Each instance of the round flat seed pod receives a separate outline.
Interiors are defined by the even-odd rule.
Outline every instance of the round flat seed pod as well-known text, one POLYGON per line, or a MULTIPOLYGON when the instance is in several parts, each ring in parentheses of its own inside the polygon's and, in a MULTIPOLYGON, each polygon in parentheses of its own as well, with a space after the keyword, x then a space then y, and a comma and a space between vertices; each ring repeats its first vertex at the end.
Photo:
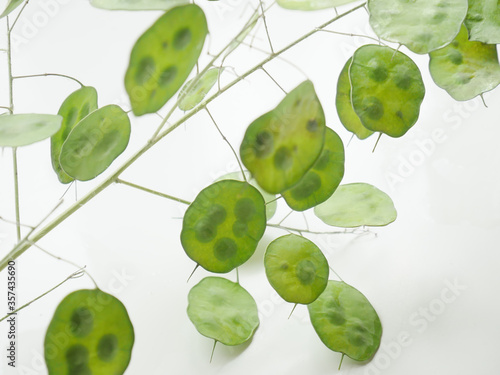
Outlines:
POLYGON ((351 97, 354 110, 365 127, 370 130, 383 133, 393 137, 401 137, 413 126, 419 117, 420 107, 425 94, 425 89, 419 69, 413 61, 406 55, 391 48, 374 45, 367 45, 360 48, 355 52, 349 71, 351 86, 351 97))
MULTIPOLYGON (((255 187, 261 194, 264 199, 266 206, 266 218, 268 222, 274 215, 277 209, 277 204, 276 195, 270 194, 263 190, 258 184, 250 175, 251 174, 245 171, 246 180, 247 178, 248 183, 255 187)), ((245 181, 241 172, 232 172, 220 177, 215 181, 228 180, 245 181)))
POLYGON ((469 7, 465 21, 465 25, 469 31, 469 40, 474 41, 478 41, 490 44, 500 44, 500 8, 497 0, 468 0, 469 7))
POLYGON ((382 326, 379 318, 375 310, 365 296, 356 289, 346 283, 330 280, 325 290, 318 299, 308 306, 309 313, 312 325, 323 343, 331 350, 342 353, 357 361, 363 361, 371 359, 379 347, 382 334, 382 326))
POLYGON ((69 95, 60 107, 58 114, 63 118, 61 127, 58 132, 51 137, 51 154, 52 166, 58 177, 60 182, 66 184, 72 182, 73 178, 67 175, 62 169, 59 163, 59 159, 63 143, 64 143, 70 132, 79 121, 98 108, 98 102, 97 91, 92 87, 82 87, 69 95))
POLYGON ((460 33, 454 41, 449 45, 439 50, 430 53, 430 59, 429 66, 432 78, 437 85, 445 90, 456 100, 469 100, 483 93, 491 90, 498 86, 500 82, 500 68, 496 46, 468 40, 467 30, 464 26, 460 33))
POLYGON ((193 4, 189 4, 171 9, 156 21, 138 40, 132 50, 129 65, 125 77, 125 86, 130 99, 133 111, 137 116, 158 111, 177 92, 188 77, 196 63, 203 47, 206 36, 208 32, 206 18, 201 8, 193 4))
POLYGON ((412 1, 390 0, 368 0, 368 6, 370 17, 370 24, 379 37, 385 40, 399 43, 404 45, 414 52, 420 54, 426 54, 432 51, 445 46, 453 40, 458 33, 467 13, 468 4, 467 0, 418 0, 412 1))
POLYGON ((15 147, 26 146, 43 140, 50 137, 60 129, 63 118, 57 115, 35 114, 16 114, 14 115, 6 115, 0 116, 0 147, 15 147))
POLYGON ((106 170, 111 164, 126 148, 128 144, 131 130, 129 117, 121 108, 115 105, 108 105, 93 112, 78 123, 71 131, 67 137, 61 149, 59 160, 60 165, 66 174, 77 180, 84 181, 91 180, 106 170))
POLYGON ((178 105, 180 110, 187 111, 192 109, 202 101, 217 81, 220 73, 222 72, 222 68, 213 68, 208 70, 199 78, 198 82, 191 87, 193 80, 188 81, 183 87, 180 92, 179 95, 180 100, 178 105))
POLYGON ((125 306, 116 298, 99 290, 79 290, 68 295, 58 306, 47 330, 44 345, 45 359, 49 375, 120 375, 124 373, 130 361, 134 340, 134 330, 125 306))
POLYGON ((131 11, 144 10, 167 10, 172 8, 176 6, 188 4, 190 0, 90 0, 91 5, 97 8, 105 9, 110 10, 127 10, 131 11))
POLYGON ((234 180, 224 180, 215 183, 201 191, 194 201, 188 208, 184 216, 181 234, 181 243, 186 253, 191 259, 210 272, 221 273, 226 273, 243 264, 253 255, 266 227, 266 210, 263 197, 256 188, 247 183, 234 180))
POLYGON ((351 85, 349 75, 349 69, 352 61, 351 57, 346 63, 341 72, 337 83, 336 106, 338 115, 341 122, 346 129, 356 135, 361 140, 365 139, 374 134, 374 132, 364 127, 361 121, 352 106, 351 97, 351 85))
POLYGON ((242 161, 255 178, 260 186, 269 193, 278 194, 290 188, 299 181, 314 163, 320 154, 324 144, 325 120, 324 113, 320 102, 316 95, 312 82, 305 81, 287 95, 275 109, 265 114, 250 124, 246 132, 240 148, 240 153, 242 161))
POLYGON ((325 135, 325 143, 319 158, 316 161, 311 169, 307 171, 303 178, 289 190, 282 193, 283 196, 290 208, 296 211, 303 211, 313 207, 325 201, 332 195, 339 185, 344 175, 344 160, 345 162, 344 147, 341 138, 331 129, 327 127, 325 135))
POLYGON ((388 195, 375 187, 371 185, 363 183, 353 183, 339 186, 335 193, 326 201, 316 207, 314 211, 315 215, 328 225, 339 227, 348 228, 363 226, 385 226, 396 220, 397 213, 392 200, 388 195))
POLYGON ((246 290, 237 283, 232 282, 226 279, 218 277, 207 277, 194 286, 189 293, 188 298, 189 303, 187 309, 188 317, 202 335, 227 345, 232 346, 242 344, 252 338, 259 325, 258 310, 254 299, 246 290))
POLYGON ((278 5, 286 9, 295 10, 310 11, 331 8, 354 2, 356 0, 277 0, 278 5))
POLYGON ((264 263, 267 277, 271 285, 285 301, 292 303, 308 304, 316 300, 326 287, 329 275, 329 266, 327 261, 320 249, 312 242, 301 236, 291 234, 279 238, 270 243, 265 254, 264 263))

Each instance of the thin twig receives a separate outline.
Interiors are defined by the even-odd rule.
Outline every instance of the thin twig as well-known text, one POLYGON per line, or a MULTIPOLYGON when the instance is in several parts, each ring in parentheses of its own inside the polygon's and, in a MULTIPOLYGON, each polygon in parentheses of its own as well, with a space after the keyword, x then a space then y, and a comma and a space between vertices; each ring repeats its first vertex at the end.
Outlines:
POLYGON ((26 0, 26 1, 20 10, 17 16, 12 24, 12 25, 9 29, 9 30, 11 33, 17 23, 21 15, 28 4, 30 0, 26 0))
POLYGON ((17 223, 17 222, 12 220, 6 219, 0 216, 0 220, 9 224, 16 225, 16 226, 19 225, 23 227, 30 228, 28 229, 32 229, 35 227, 25 224, 21 223, 17 223))
POLYGON ((307 218, 304 212, 302 212, 302 214, 306 227, 307 231, 309 231, 310 227, 309 229, 309 224, 307 220, 307 218))
POLYGON ((97 290, 99 287, 96 281, 86 269, 86 266, 81 266, 69 260, 65 259, 50 252, 41 247, 37 244, 32 244, 33 246, 41 251, 47 255, 57 260, 64 262, 73 266, 79 270, 82 270, 91 280, 94 284, 97 290))
POLYGON ((14 183, 14 193, 15 207, 16 225, 17 241, 19 242, 21 239, 21 228, 20 209, 19 186, 18 169, 17 154, 17 148, 15 147, 12 149, 13 153, 13 161, 14 183))
POLYGON ((283 88, 271 75, 263 66, 261 69, 261 70, 265 72, 268 77, 283 91, 286 96, 288 93, 287 91, 283 89, 283 88))
POLYGON ((272 42, 270 36, 267 24, 265 13, 262 0, 259 0, 260 2, 261 13, 265 29, 265 30, 269 44, 272 54, 274 54, 275 53, 272 42))
POLYGON ((282 195, 280 195, 275 198, 271 200, 266 202, 265 204, 267 205, 277 201, 281 198, 282 198, 282 195))
POLYGON ((192 204, 189 201, 176 197, 156 191, 136 184, 120 179, 116 179, 116 183, 119 183, 139 190, 155 195, 171 200, 188 205, 192 204))
POLYGON ((82 276, 83 274, 83 269, 79 269, 81 270, 76 271, 66 278, 61 282, 49 290, 34 299, 20 307, 16 309, 2 318, 0 319, 0 323, 1 322, 6 319, 12 315, 16 315, 17 313, 48 294, 69 280, 78 278, 82 276))
MULTIPOLYGON (((284 62, 292 67, 302 74, 306 79, 309 79, 309 77, 304 70, 300 68, 297 64, 295 64, 289 60, 281 56, 276 56, 277 59, 284 62)), ((245 42, 242 42, 241 44, 249 47, 250 48, 269 56, 270 54, 269 52, 263 49, 257 47, 245 42)))
POLYGON ((291 210, 290 211, 277 225, 280 225, 295 211, 291 210))
POLYGON ((50 210, 48 214, 47 214, 33 227, 31 229, 28 233, 28 234, 23 238, 28 239, 30 235, 46 221, 57 209, 58 207, 62 205, 64 201, 63 200, 59 200, 59 202, 50 210))
POLYGON ((305 233, 321 235, 332 235, 351 234, 355 234, 359 232, 360 231, 356 228, 349 231, 328 231, 322 232, 312 231, 305 229, 301 229, 290 227, 284 226, 277 224, 267 224, 268 228, 269 227, 285 230, 291 232, 296 232, 300 234, 305 233))
POLYGON ((389 47, 389 46, 381 41, 377 38, 366 35, 350 33, 338 32, 339 31, 330 30, 322 29, 324 30, 319 30, 321 31, 334 34, 352 37, 359 37, 369 39, 377 42, 385 46, 389 47))
POLYGON ((330 266, 329 265, 330 270, 340 279, 340 281, 344 282, 344 281, 336 271, 330 266))
POLYGON ((14 79, 12 80, 19 79, 32 78, 53 76, 66 78, 74 81, 78 83, 82 87, 86 86, 82 83, 82 82, 75 78, 71 76, 57 73, 45 73, 41 74, 25 75, 20 76, 16 76, 12 77, 14 79))
POLYGON ((230 148, 238 164, 245 182, 247 182, 247 180, 243 167, 235 150, 229 141, 222 132, 211 113, 208 108, 209 107, 205 107, 205 109, 216 128, 223 139, 228 145, 230 148))
POLYGON ((381 138, 383 133, 381 132, 380 132, 376 142, 372 151, 372 153, 374 153, 379 142, 381 138))

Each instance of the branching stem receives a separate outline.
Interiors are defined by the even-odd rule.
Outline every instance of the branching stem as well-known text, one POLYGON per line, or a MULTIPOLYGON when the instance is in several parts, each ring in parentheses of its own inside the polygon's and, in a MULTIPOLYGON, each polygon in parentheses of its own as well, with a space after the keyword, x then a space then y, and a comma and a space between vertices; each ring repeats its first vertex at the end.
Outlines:
MULTIPOLYGON (((216 99, 225 92, 273 60, 278 56, 283 54, 295 46, 336 21, 346 16, 359 9, 364 7, 365 3, 363 3, 333 18, 302 36, 280 50, 269 56, 242 75, 236 78, 210 97, 206 99, 191 111, 187 113, 167 129, 160 131, 168 120, 168 116, 162 121, 153 138, 133 155, 121 166, 113 173, 82 198, 69 207, 51 222, 41 229, 30 238, 26 238, 18 243, 0 262, 0 271, 6 267, 9 261, 17 258, 21 255, 35 243, 44 237, 61 223, 86 204, 101 192, 114 183, 125 170, 157 143, 196 114, 205 108, 208 104, 216 99)), ((221 51, 218 56, 222 55, 221 51)), ((200 75, 204 74, 203 70, 200 75)))
POLYGON ((16 18, 12 24, 13 25, 9 28, 9 32, 11 32, 14 28, 18 21, 21 15, 28 4, 30 0, 26 0, 26 1, 20 10, 16 18))
POLYGON ((84 269, 80 269, 70 275, 65 279, 61 282, 49 290, 34 299, 13 311, 2 318, 0 319, 0 323, 1 322, 6 319, 10 316, 12 315, 16 315, 17 313, 48 294, 66 282, 72 279, 75 279, 81 277, 84 273, 84 269))
POLYGON ((90 273, 86 270, 86 266, 80 266, 77 264, 69 260, 65 259, 50 252, 41 247, 37 244, 33 244, 33 246, 41 251, 47 255, 59 261, 61 261, 71 265, 78 269, 80 271, 86 274, 93 283, 96 289, 100 289, 97 283, 90 273))

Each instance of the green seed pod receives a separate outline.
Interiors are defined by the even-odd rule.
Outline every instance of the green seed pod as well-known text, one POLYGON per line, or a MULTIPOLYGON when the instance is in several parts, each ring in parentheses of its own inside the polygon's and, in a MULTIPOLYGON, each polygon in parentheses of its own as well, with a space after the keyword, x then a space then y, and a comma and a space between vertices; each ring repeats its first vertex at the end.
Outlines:
POLYGON ((455 0, 451 1, 433 0, 402 1, 398 0, 368 0, 368 6, 370 17, 370 25, 380 38, 405 45, 413 52, 421 54, 426 54, 450 43, 458 33, 467 13, 468 4, 467 0, 455 0))
POLYGON ((210 272, 221 273, 226 273, 243 264, 253 255, 266 227, 266 210, 263 197, 256 188, 247 183, 234 180, 224 180, 215 183, 202 190, 187 210, 184 216, 181 237, 181 243, 187 255, 198 264, 210 272))
POLYGON ((329 225, 339 227, 349 228, 363 226, 385 226, 395 221, 397 214, 393 201, 388 195, 375 187, 371 185, 363 183, 353 183, 339 186, 335 193, 325 202, 317 206, 314 211, 316 216, 329 225))
POLYGON ((443 48, 430 53, 430 57, 429 66, 432 78, 437 85, 447 91, 454 99, 463 101, 471 99, 495 88, 500 84, 500 68, 496 46, 468 40, 467 29, 463 26, 457 38, 449 45, 443 48))
POLYGON ((240 148, 240 153, 242 161, 263 189, 272 194, 280 193, 290 188, 298 182, 310 168, 319 156, 323 147, 325 128, 325 119, 322 107, 316 95, 312 82, 305 81, 286 96, 276 108, 260 117, 249 125, 240 148))
POLYGON ((66 174, 62 169, 59 162, 60 155, 63 144, 71 131, 82 119, 98 108, 98 104, 97 91, 92 87, 82 87, 69 95, 60 107, 58 114, 63 117, 62 125, 59 131, 51 137, 51 153, 52 165, 61 183, 67 184, 74 180, 74 179, 66 174))
POLYGON ((361 140, 365 139, 375 133, 364 126, 353 108, 351 100, 351 85, 349 75, 349 69, 352 62, 352 57, 346 63, 341 72, 337 84, 336 107, 339 118, 344 127, 349 131, 356 135, 361 140))
POLYGON ((308 304, 314 301, 323 292, 327 285, 329 274, 329 266, 327 261, 320 249, 312 242, 303 237, 291 234, 279 238, 273 241, 268 247, 265 255, 264 262, 267 277, 271 285, 285 301, 292 303, 308 304))
POLYGON ((282 193, 283 196, 290 208, 297 211, 303 211, 316 206, 326 200, 332 195, 339 185, 344 175, 344 147, 341 139, 331 128, 326 129, 325 143, 321 154, 312 167, 297 184, 290 189, 282 193))
POLYGON ((6 115, 0 116, 0 147, 17 147, 26 146, 43 140, 50 137, 60 129, 62 121, 62 117, 57 115, 35 114, 16 114, 14 115, 6 115))
POLYGON ((194 286, 189 293, 188 298, 189 302, 187 310, 188 316, 191 321, 202 335, 227 345, 233 346, 242 344, 251 339, 259 325, 257 306, 252 296, 242 287, 238 283, 234 283, 226 279, 218 277, 207 277, 194 286))
POLYGON ((137 116, 158 111, 181 87, 188 77, 199 57, 208 31, 205 15, 199 5, 189 4, 171 9, 156 21, 138 40, 132 50, 129 64, 125 78, 125 86, 130 99, 133 111, 137 116))
POLYGON ((477 41, 490 44, 500 44, 500 8, 497 0, 468 0, 468 12, 464 23, 469 33, 469 40, 473 41, 477 41))
POLYGON ((331 350, 342 353, 357 361, 365 361, 371 359, 377 351, 380 344, 382 333, 382 326, 379 318, 375 310, 365 296, 356 289, 346 283, 330 280, 325 290, 317 300, 308 305, 308 309, 312 325, 323 343, 331 350))
POLYGON ((124 373, 130 361, 132 349, 134 342, 134 330, 126 309, 118 299, 98 289, 93 290, 78 290, 66 296, 57 308, 46 332, 44 347, 46 364, 50 375, 120 375, 124 373))
POLYGON ((121 108, 115 105, 108 105, 93 112, 78 123, 70 132, 62 146, 59 161, 60 165, 65 173, 76 180, 86 181, 94 178, 106 170, 111 164, 126 148, 129 141, 131 129, 129 117, 121 108))
POLYGON ((375 45, 365 45, 355 52, 349 71, 351 86, 351 97, 354 110, 360 119, 364 127, 372 131, 384 133, 392 137, 401 137, 415 124, 419 116, 420 109, 425 93, 423 81, 419 70, 415 63, 406 55, 391 48, 375 45))

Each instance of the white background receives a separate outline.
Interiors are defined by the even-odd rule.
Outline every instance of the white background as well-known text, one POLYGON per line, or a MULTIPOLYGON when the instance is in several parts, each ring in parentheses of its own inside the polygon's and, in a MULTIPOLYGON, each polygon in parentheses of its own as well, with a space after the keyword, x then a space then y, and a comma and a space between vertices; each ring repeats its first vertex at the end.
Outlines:
MULTIPOLYGON (((374 154, 375 136, 365 141, 353 140, 347 148, 345 183, 367 181, 391 195, 399 212, 397 222, 360 237, 350 235, 310 236, 325 253, 332 267, 348 282, 366 294, 378 312, 384 327, 382 346, 371 364, 361 365, 345 358, 340 374, 497 374, 500 328, 498 229, 500 225, 499 89, 485 95, 487 110, 478 99, 457 103, 429 79, 427 56, 415 56, 402 47, 420 66, 427 90, 419 121, 402 139, 382 138, 374 154)), ((324 347, 309 323, 306 306, 299 306, 290 320, 286 319, 292 307, 279 298, 265 279, 262 258, 268 242, 285 232, 269 229, 252 259, 240 269, 240 283, 255 296, 262 320, 252 343, 234 348, 218 345, 212 364, 208 364, 213 341, 199 335, 185 314, 188 290, 209 273, 199 269, 187 285, 186 280, 194 266, 179 243, 183 205, 121 186, 110 187, 39 242, 44 249, 86 267, 102 289, 117 296, 126 305, 135 328, 136 341, 127 374, 335 374, 341 356, 324 347)), ((129 109, 123 81, 131 47, 140 34, 162 13, 158 12, 109 12, 92 8, 86 1, 40 0, 29 4, 14 33, 14 75, 54 72, 71 75, 98 89, 100 106, 115 103, 129 109)), ((233 155, 203 112, 168 136, 121 177, 128 180, 189 200, 220 175, 237 170, 233 155)), ((334 104, 337 77, 346 60, 366 39, 320 33, 285 54, 314 82, 330 127, 337 131, 347 146, 350 136, 339 123, 334 104)), ((47 374, 42 357, 45 330, 59 301, 72 290, 93 287, 88 277, 69 282, 19 314, 18 369, 8 369, 5 362, 6 323, 0 324, 0 374, 47 374)), ((211 111, 231 143, 237 148, 251 120, 274 107, 284 95, 262 71, 256 73, 210 105, 211 111)), ((51 170, 48 140, 19 150, 22 223, 35 224, 53 207, 66 190, 51 170)), ((33 248, 19 259, 19 304, 29 301, 64 279, 76 269, 33 248)), ((64 98, 79 86, 62 78, 38 78, 15 81, 15 112, 56 113, 64 98)), ((239 30, 251 12, 244 1, 203 2, 211 31, 210 52, 215 52, 239 30)), ((333 10, 310 13, 285 11, 274 6, 266 18, 276 50, 335 15, 333 10)), ((0 157, 0 217, 14 218, 11 150, 5 149, 0 157)), ((147 140, 161 121, 155 114, 132 119, 133 135, 128 150, 110 168, 114 169, 147 140)), ((266 68, 287 91, 306 79, 300 71, 277 59, 266 68)), ((330 27, 335 30, 368 35, 368 14, 362 9, 330 27)), ((266 56, 244 46, 226 62, 242 73, 266 56)), ((6 254, 15 243, 15 227, 0 221, 0 255, 6 254)), ((8 105, 5 57, 1 57, 0 105, 8 105)), ((258 27, 254 43, 258 48, 269 49, 262 25, 258 27)), ((309 212, 306 217, 313 230, 333 230, 322 224, 309 212)), ((0 311, 6 310, 6 276, 1 276, 0 311)), ((102 179, 101 175, 96 181, 77 184, 80 197, 102 179)), ((303 215, 297 214, 284 224, 304 228, 303 215)), ((282 200, 274 223, 289 212, 282 200)), ((75 200, 74 186, 65 196, 65 207, 75 200)), ((224 81, 234 78, 228 69, 224 81)), ((225 276, 235 280, 234 272, 225 276)), ((339 8, 342 13, 352 5, 339 8)))

